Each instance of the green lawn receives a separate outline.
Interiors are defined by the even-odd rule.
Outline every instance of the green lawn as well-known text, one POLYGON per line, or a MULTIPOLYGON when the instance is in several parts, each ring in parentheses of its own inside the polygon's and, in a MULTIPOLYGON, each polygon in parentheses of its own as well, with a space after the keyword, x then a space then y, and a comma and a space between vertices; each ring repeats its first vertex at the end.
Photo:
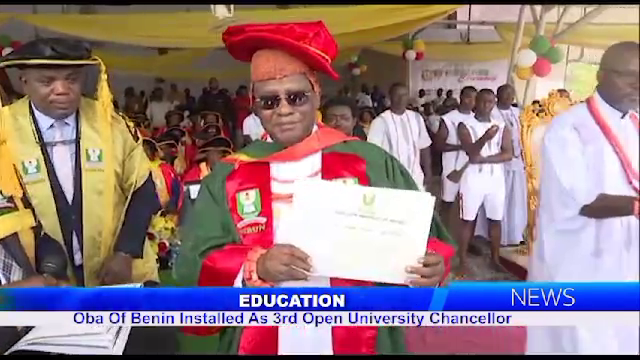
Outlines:
MULTIPOLYGON (((180 354, 214 354, 218 344, 219 338, 217 335, 209 336, 193 336, 182 333, 179 335, 180 347, 180 354)), ((162 285, 169 287, 177 285, 171 274, 170 270, 160 271, 159 275, 162 285)))

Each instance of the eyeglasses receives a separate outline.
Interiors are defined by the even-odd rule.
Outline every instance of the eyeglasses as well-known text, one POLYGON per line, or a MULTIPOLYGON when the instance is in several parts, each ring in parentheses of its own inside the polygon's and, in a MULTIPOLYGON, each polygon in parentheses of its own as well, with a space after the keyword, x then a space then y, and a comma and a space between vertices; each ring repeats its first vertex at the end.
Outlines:
MULTIPOLYGON (((309 101, 311 93, 303 91, 294 91, 286 94, 284 98, 288 105, 295 107, 300 107, 306 105, 309 101)), ((272 110, 277 108, 281 105, 282 97, 279 95, 271 95, 269 96, 262 96, 257 98, 256 101, 260 106, 263 110, 272 110)))

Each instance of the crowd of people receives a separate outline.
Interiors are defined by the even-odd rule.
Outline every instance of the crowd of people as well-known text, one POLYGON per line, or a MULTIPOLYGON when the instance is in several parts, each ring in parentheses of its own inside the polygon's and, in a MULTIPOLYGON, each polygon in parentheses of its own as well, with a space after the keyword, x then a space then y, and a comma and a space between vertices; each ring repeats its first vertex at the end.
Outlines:
MULTIPOLYGON (((97 101, 81 97, 82 66, 94 63, 89 47, 69 39, 36 39, 1 59, 0 66, 19 66, 25 96, 2 109, 0 120, 0 221, 5 214, 18 213, 25 217, 3 236, 0 251, 0 284, 4 286, 111 285, 137 282, 152 286, 160 285, 159 271, 173 267, 172 278, 185 286, 370 286, 376 284, 340 279, 310 278, 310 257, 295 246, 280 243, 279 221, 292 207, 292 185, 296 180, 315 177, 330 180, 353 179, 362 185, 431 192, 440 200, 439 213, 433 216, 428 248, 416 264, 407 264, 408 286, 436 286, 444 284, 453 265, 457 279, 474 278, 467 265, 476 232, 490 240, 491 264, 501 272, 500 247, 521 244, 527 222, 527 191, 520 134, 520 108, 514 105, 515 89, 507 83, 495 89, 477 89, 468 83, 459 93, 440 88, 431 100, 421 88, 413 99, 406 84, 395 83, 386 91, 362 83, 358 94, 346 85, 333 97, 322 93, 316 73, 338 79, 328 57, 318 57, 317 52, 335 55, 335 42, 322 23, 309 23, 313 35, 325 38, 313 51, 280 26, 299 26, 288 24, 230 26, 223 39, 232 57, 251 63, 251 94, 248 86, 239 86, 233 96, 213 77, 197 99, 187 89, 155 87, 147 98, 143 89, 126 88, 123 104, 112 103, 107 84, 98 84, 97 101), (41 261, 57 256, 57 268, 42 269, 41 261), (457 262, 453 262, 454 243, 458 243, 457 262)), ((557 174, 544 173, 541 184, 541 210, 546 228, 560 230, 569 210, 553 208, 553 201, 573 202, 584 228, 591 226, 594 243, 603 240, 598 229, 605 220, 612 234, 623 224, 628 231, 610 246, 618 246, 636 225, 634 245, 637 251, 637 151, 621 172, 614 153, 607 153, 608 174, 629 174, 635 193, 606 186, 586 191, 590 168, 579 161, 580 143, 573 144, 565 153, 566 164, 558 164, 548 152, 575 137, 563 124, 553 125, 543 143, 543 156, 557 174)), ((335 328, 332 334, 321 328, 285 331, 267 327, 222 329, 222 339, 219 352, 253 354, 367 354, 401 352, 402 345, 396 329, 335 328), (367 340, 376 335, 379 346, 367 340)), ((618 110, 617 116, 635 116, 635 129, 617 130, 630 132, 637 148, 638 44, 624 43, 605 53, 598 78, 598 99, 618 110), (623 72, 633 72, 634 78, 621 78, 623 72)), ((635 276, 629 265, 638 263, 637 254, 624 255, 622 271, 586 279, 573 272, 567 278, 537 272, 538 280, 594 280, 620 281, 635 276)), ((580 352, 584 339, 569 332, 562 334, 572 344, 549 345, 545 352, 580 352)), ((537 264, 559 270, 557 257, 539 249, 537 264)), ((545 230, 541 247, 561 239, 545 230)), ((220 328, 186 330, 200 335, 211 334, 220 328)), ((627 184, 624 180, 615 182, 621 189, 627 184)), ((619 352, 630 350, 621 342, 619 352)), ((172 336, 169 331, 152 336, 172 336)))

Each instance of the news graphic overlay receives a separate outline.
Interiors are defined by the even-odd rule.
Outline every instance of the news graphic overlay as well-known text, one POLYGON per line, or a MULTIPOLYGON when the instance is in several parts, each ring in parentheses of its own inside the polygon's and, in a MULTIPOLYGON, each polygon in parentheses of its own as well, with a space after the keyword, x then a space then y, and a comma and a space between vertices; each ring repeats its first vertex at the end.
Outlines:
POLYGON ((445 288, 370 287, 326 288, 68 288, 0 289, 0 326, 35 326, 59 323, 83 325, 161 326, 427 326, 570 326, 612 324, 640 326, 640 285, 636 283, 455 283, 445 288))

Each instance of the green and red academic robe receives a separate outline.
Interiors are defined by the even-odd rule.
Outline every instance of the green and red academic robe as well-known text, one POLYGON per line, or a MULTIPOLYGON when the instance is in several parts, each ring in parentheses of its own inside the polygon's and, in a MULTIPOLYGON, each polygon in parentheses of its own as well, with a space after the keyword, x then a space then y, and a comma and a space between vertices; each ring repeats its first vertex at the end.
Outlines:
MULTIPOLYGON (((179 283, 186 286, 233 286, 245 261, 248 252, 254 247, 270 248, 274 243, 274 219, 271 188, 270 161, 296 161, 319 151, 322 157, 321 178, 328 180, 356 179, 360 185, 411 190, 418 189, 411 176, 397 160, 376 145, 346 137, 334 129, 322 127, 302 142, 286 149, 273 142, 257 141, 215 166, 214 171, 202 181, 197 200, 183 227, 181 250, 174 269, 174 274, 179 283), (240 215, 236 198, 237 194, 247 190, 258 190, 260 195, 260 221, 254 222, 244 220, 240 215)), ((333 354, 391 354, 404 352, 404 330, 399 327, 336 327, 331 329, 333 354)), ((219 353, 240 354, 278 354, 278 327, 253 327, 205 328, 200 327, 184 329, 188 333, 206 336, 220 331, 219 353)), ((448 273, 454 252, 450 237, 438 219, 434 218, 427 250, 443 255, 448 273)), ((377 284, 360 281, 331 278, 330 286, 373 286, 377 284)))

